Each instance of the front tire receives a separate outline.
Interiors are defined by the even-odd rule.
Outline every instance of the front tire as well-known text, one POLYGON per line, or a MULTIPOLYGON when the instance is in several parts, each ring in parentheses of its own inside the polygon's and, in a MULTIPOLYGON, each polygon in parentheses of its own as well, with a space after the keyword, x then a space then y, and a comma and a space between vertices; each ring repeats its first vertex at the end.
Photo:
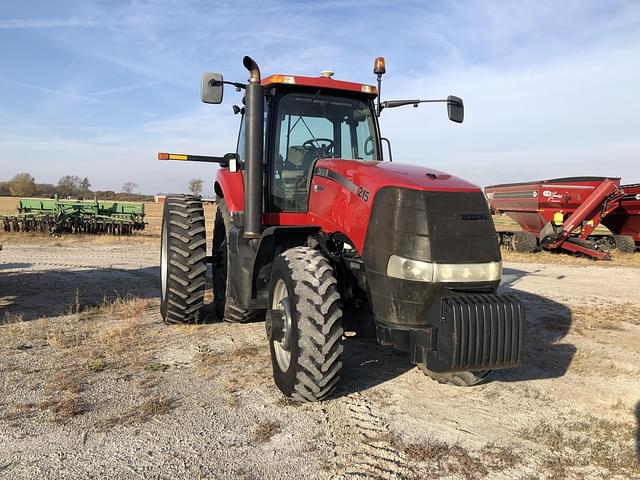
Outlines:
POLYGON ((284 395, 300 402, 323 401, 333 393, 340 379, 342 364, 341 356, 343 349, 342 341, 343 333, 341 302, 333 269, 328 261, 319 251, 305 247, 295 247, 286 251, 275 259, 271 273, 270 300, 271 310, 268 311, 266 324, 271 354, 274 380, 277 386, 284 395))
POLYGON ((163 213, 161 240, 161 314, 166 324, 198 322, 201 312, 204 305, 204 297, 206 277, 206 241, 204 212, 201 200, 193 196, 184 195, 166 196, 163 213))

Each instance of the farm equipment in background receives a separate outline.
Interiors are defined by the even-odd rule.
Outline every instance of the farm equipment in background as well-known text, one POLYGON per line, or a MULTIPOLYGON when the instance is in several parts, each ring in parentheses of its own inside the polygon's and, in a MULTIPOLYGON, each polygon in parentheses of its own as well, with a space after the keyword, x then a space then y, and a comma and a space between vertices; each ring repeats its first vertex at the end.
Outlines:
POLYGON ((159 153, 157 159, 219 163, 214 188, 218 198, 211 257, 206 256, 206 224, 201 200, 193 196, 177 195, 166 196, 161 235, 161 314, 166 323, 202 321, 207 263, 213 263, 214 304, 219 318, 236 323, 264 317, 275 383, 284 395, 299 401, 323 400, 333 393, 341 377, 344 331, 375 334, 379 343, 408 351, 410 360, 438 382, 466 386, 482 382, 492 370, 517 366, 523 357, 524 308, 516 297, 497 294, 502 272, 501 257, 491 216, 481 189, 459 178, 421 166, 392 163, 390 141, 381 137, 378 119, 383 109, 434 102, 446 103, 450 121, 463 123, 463 100, 453 96, 439 100, 395 100, 380 102, 379 92, 385 68, 382 56, 374 62, 377 86, 332 79, 333 72, 324 70, 318 78, 275 74, 263 79, 254 60, 246 56, 243 62, 250 75, 248 84, 224 81, 221 73, 204 74, 200 93, 205 103, 221 104, 224 84, 247 92, 241 105, 232 109, 242 115, 236 153, 214 156, 159 153), (386 142, 388 154, 383 162, 383 146, 386 142))
POLYGON ((606 226, 615 236, 615 245, 622 251, 627 252, 631 252, 640 247, 640 184, 622 185, 624 196, 620 199, 618 208, 612 211, 602 220, 602 224, 606 226))
POLYGON ((144 217, 144 204, 137 202, 124 202, 89 200, 59 199, 56 195, 55 199, 31 198, 23 198, 19 201, 18 212, 14 215, 3 215, 1 219, 4 232, 37 232, 53 234, 69 233, 129 235, 136 231, 143 230, 145 226, 144 217))
POLYGON ((618 178, 594 177, 570 177, 539 181, 486 186, 485 192, 490 208, 497 214, 506 214, 520 225, 522 232, 499 229, 498 233, 501 244, 509 247, 518 252, 533 252, 541 248, 552 250, 562 249, 571 252, 587 255, 597 259, 610 259, 609 249, 616 248, 625 252, 633 252, 636 247, 636 241, 640 241, 640 196, 626 194, 618 178), (612 234, 595 231, 600 224, 607 226, 612 234))

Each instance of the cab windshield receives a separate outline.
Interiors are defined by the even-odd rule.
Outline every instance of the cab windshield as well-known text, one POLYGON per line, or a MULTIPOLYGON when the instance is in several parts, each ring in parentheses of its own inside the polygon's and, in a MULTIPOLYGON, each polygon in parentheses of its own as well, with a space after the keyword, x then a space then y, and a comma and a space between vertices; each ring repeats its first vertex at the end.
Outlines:
POLYGON ((378 146, 372 108, 360 99, 325 95, 318 93, 290 93, 281 98, 278 104, 275 147, 277 150, 275 159, 296 164, 312 161, 318 158, 336 158, 362 160, 379 160, 378 146))
POLYGON ((335 96, 318 91, 314 93, 288 93, 279 98, 277 105, 274 124, 275 130, 272 175, 273 182, 272 205, 276 211, 306 211, 308 202, 309 186, 315 161, 321 158, 335 158, 357 160, 376 161, 380 159, 374 113, 371 107, 366 101, 353 97, 335 96))

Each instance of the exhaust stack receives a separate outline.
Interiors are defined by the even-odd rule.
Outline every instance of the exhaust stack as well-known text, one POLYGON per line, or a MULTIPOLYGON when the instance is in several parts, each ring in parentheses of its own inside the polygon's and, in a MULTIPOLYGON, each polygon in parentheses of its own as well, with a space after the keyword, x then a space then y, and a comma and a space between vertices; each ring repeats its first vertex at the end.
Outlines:
POLYGON ((245 186, 244 239, 257 239, 261 237, 261 225, 263 201, 263 180, 264 96, 264 88, 260 83, 261 79, 259 67, 251 57, 245 56, 243 60, 243 64, 250 74, 246 90, 246 112, 245 117, 246 143, 245 186))

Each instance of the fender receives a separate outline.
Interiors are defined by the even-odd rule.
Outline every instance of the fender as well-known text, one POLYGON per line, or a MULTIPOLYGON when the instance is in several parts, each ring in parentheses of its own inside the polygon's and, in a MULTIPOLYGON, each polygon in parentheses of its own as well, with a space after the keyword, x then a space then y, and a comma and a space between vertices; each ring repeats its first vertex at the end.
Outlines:
POLYGON ((302 226, 272 226, 268 227, 264 230, 257 249, 253 266, 251 282, 252 300, 257 299, 268 303, 269 289, 269 281, 271 274, 271 266, 276 256, 288 249, 293 247, 305 245, 308 238, 320 231, 320 227, 312 225, 306 225, 302 226))
POLYGON ((214 186, 214 190, 217 196, 225 199, 226 205, 230 214, 232 213, 244 211, 244 181, 241 169, 234 173, 232 173, 226 168, 219 168, 217 172, 214 186))

